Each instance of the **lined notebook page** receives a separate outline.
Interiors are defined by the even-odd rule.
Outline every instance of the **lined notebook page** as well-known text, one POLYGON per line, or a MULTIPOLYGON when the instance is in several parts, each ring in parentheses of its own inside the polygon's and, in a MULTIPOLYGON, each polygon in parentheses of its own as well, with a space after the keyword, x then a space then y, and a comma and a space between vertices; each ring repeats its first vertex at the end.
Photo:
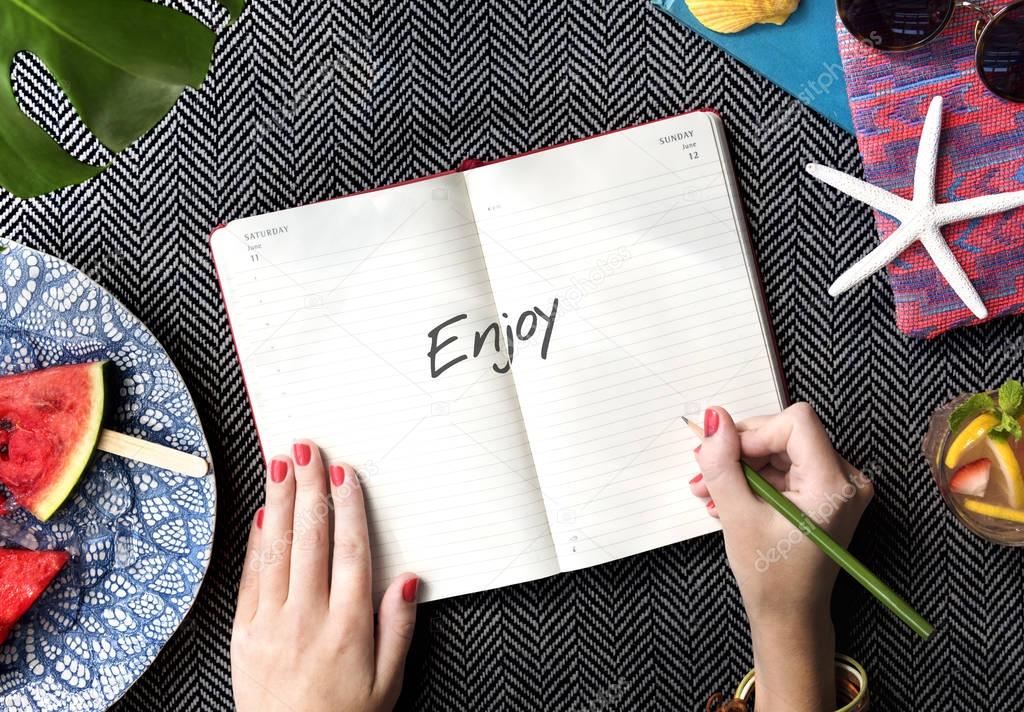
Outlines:
POLYGON ((265 455, 289 452, 294 437, 310 437, 323 446, 330 460, 345 460, 358 468, 369 504, 375 588, 378 595, 397 573, 409 570, 422 575, 424 601, 548 576, 559 570, 511 376, 495 373, 488 358, 466 359, 432 379, 428 355, 428 330, 456 315, 468 316, 443 332, 459 339, 445 347, 438 361, 447 361, 471 349, 472 334, 496 319, 495 307, 462 175, 451 174, 384 190, 230 223, 213 234, 212 245, 238 351, 265 455))
POLYGON ((497 304, 516 312, 537 304, 549 311, 556 296, 559 303, 554 333, 545 360, 534 338, 517 348, 514 366, 520 402, 551 519, 554 542, 563 570, 585 567, 717 530, 702 501, 691 496, 686 482, 698 472, 692 451, 697 442, 678 417, 683 414, 700 419, 705 405, 721 404, 738 417, 780 410, 782 402, 745 257, 742 233, 714 116, 698 112, 468 171, 466 179, 497 304))

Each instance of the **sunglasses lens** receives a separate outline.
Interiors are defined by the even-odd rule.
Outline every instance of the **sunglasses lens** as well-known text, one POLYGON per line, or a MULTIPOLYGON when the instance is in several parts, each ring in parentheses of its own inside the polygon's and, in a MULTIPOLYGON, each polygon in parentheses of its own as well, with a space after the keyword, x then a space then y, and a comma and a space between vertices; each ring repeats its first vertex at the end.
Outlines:
POLYGON ((837 6, 840 17, 851 34, 866 44, 880 50, 896 51, 911 48, 930 39, 941 30, 954 10, 954 3, 950 0, 838 0, 837 6))
POLYGON ((1011 101, 1024 102, 1024 3, 1019 3, 1002 12, 995 20, 991 22, 982 35, 978 51, 978 69, 985 84, 996 94, 1011 101))

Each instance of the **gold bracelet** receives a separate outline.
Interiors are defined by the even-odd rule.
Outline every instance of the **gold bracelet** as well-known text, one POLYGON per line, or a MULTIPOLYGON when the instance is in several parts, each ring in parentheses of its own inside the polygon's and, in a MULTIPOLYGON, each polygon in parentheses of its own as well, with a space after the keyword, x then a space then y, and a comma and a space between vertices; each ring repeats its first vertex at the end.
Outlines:
MULTIPOLYGON (((869 708, 868 677, 864 667, 848 656, 837 654, 835 658, 836 674, 837 712, 867 712, 869 708)), ((741 681, 732 699, 727 699, 720 693, 711 696, 706 703, 706 712, 752 712, 755 688, 755 670, 752 669, 741 681)))

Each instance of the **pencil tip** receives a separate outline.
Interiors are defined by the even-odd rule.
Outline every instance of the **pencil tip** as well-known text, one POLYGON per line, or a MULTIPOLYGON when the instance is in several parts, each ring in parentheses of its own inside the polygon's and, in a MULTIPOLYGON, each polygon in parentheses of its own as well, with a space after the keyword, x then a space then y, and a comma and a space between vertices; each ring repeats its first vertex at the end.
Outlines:
POLYGON ((680 417, 685 423, 689 424, 689 420, 684 416, 681 415, 680 417))

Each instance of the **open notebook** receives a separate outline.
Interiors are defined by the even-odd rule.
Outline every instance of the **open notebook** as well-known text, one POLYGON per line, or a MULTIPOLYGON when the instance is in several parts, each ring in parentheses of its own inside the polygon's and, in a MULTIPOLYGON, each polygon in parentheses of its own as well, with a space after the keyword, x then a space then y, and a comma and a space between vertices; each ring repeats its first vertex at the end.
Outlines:
POLYGON ((781 409, 783 389, 720 119, 711 111, 689 113, 459 172, 452 172, 353 196, 231 222, 214 230, 211 243, 264 454, 288 452, 295 436, 320 442, 329 459, 348 461, 358 469, 368 502, 377 594, 402 570, 421 574, 424 601, 497 587, 609 561, 717 530, 703 503, 689 495, 696 443, 678 415, 700 416, 706 404, 724 404, 738 417, 781 409))

